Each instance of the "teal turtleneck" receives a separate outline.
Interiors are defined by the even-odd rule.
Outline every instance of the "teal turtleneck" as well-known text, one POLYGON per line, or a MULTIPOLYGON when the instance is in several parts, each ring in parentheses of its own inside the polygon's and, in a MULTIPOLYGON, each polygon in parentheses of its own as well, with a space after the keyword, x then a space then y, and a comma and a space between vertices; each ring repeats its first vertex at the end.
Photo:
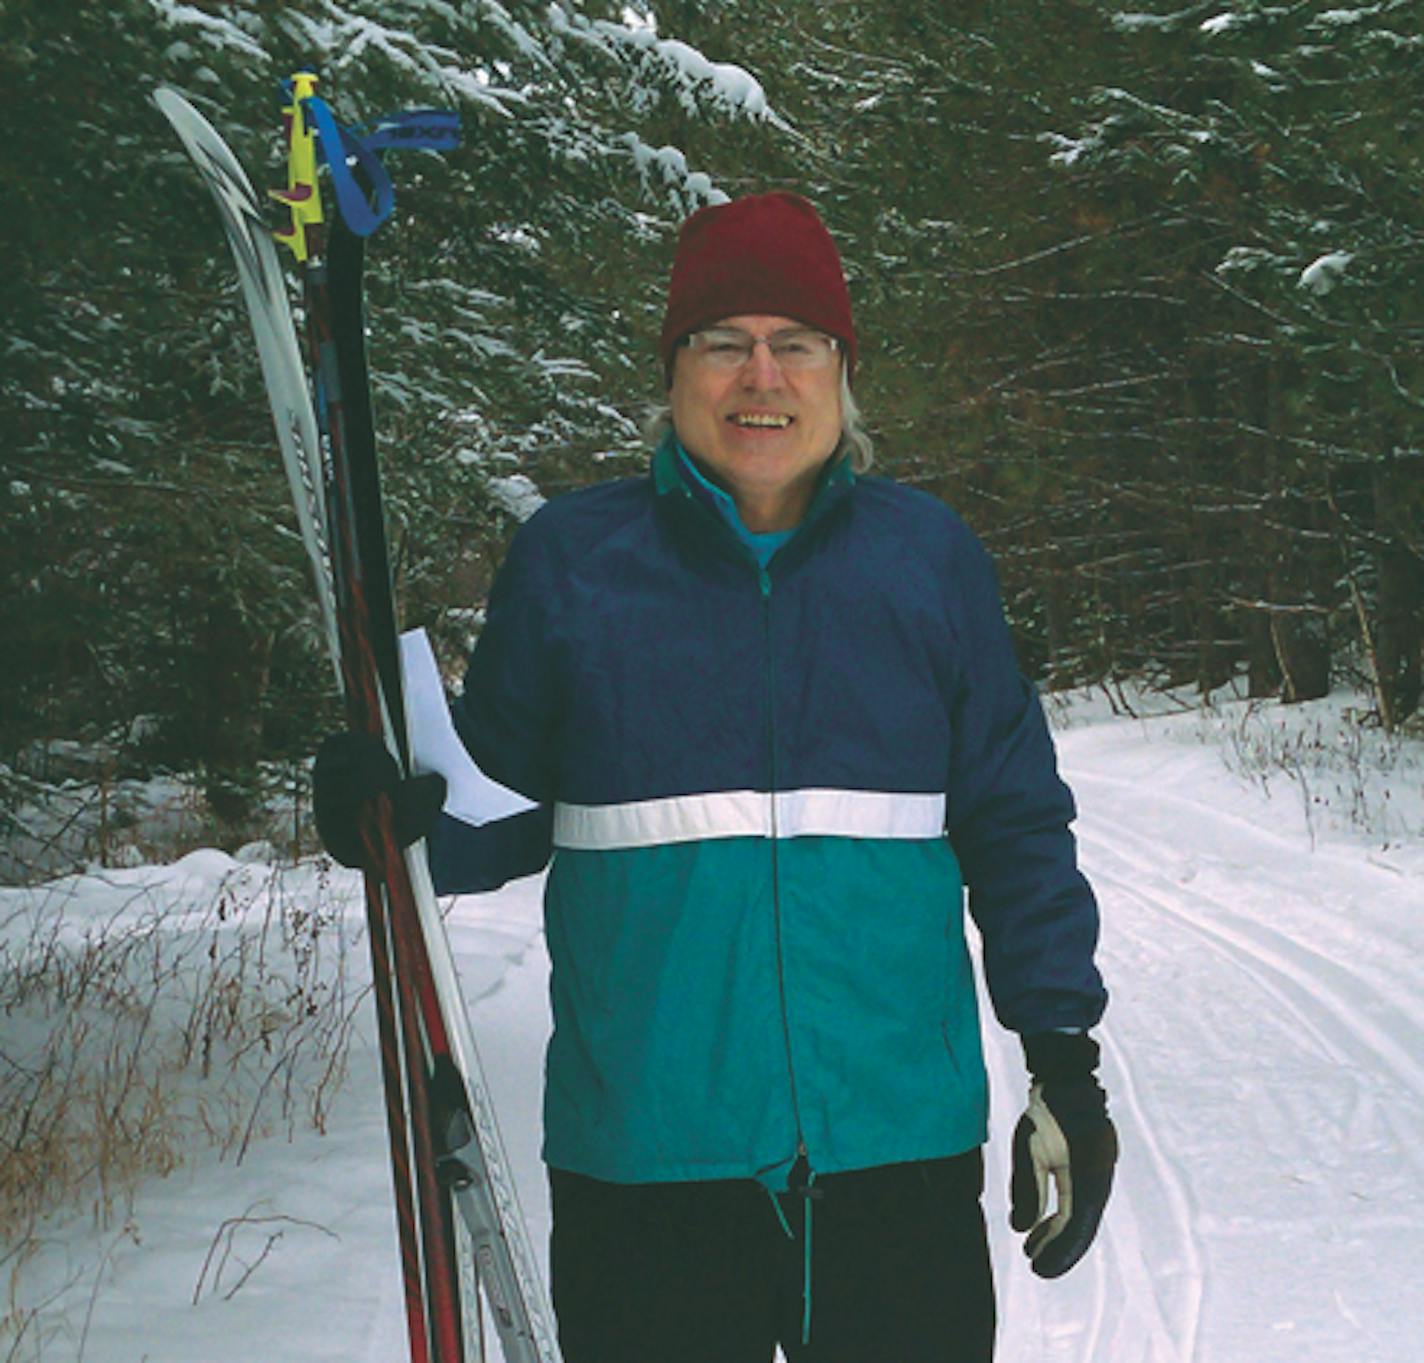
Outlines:
POLYGON ((754 554, 760 566, 765 567, 780 547, 795 534, 796 527, 776 531, 754 532, 747 528, 732 497, 725 491, 714 484, 701 472, 682 446, 674 437, 676 449, 686 473, 710 494, 717 508, 732 529, 754 554))

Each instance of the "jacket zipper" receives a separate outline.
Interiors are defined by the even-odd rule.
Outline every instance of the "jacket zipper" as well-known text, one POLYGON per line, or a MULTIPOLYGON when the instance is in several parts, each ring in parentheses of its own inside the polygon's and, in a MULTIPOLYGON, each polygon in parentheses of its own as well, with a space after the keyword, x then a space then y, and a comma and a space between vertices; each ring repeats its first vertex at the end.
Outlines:
MULTIPOLYGON (((777 978, 791 1104, 796 1136, 796 1151, 788 1181, 807 1187, 814 1176, 809 1167, 809 1156, 804 1136, 791 1035, 785 975, 780 892, 779 857, 778 774, 776 756, 775 683, 771 611, 772 579, 768 567, 761 564, 750 548, 733 537, 736 549, 756 574, 762 604, 763 636, 766 654, 765 677, 767 704, 767 733, 769 768, 770 849, 777 978)), ((684 499, 699 509, 707 524, 713 524, 720 535, 729 535, 730 531, 718 513, 697 501, 685 484, 679 484, 684 499)))
POLYGON ((758 580, 762 602, 763 632, 766 656, 767 735, 769 764, 770 855, 778 989, 791 1102, 796 1132, 796 1165, 804 1169, 808 1164, 808 1154, 804 1137, 791 1036, 786 986, 780 889, 777 736, 775 705, 775 674, 772 629, 772 579, 768 568, 757 563, 758 580))

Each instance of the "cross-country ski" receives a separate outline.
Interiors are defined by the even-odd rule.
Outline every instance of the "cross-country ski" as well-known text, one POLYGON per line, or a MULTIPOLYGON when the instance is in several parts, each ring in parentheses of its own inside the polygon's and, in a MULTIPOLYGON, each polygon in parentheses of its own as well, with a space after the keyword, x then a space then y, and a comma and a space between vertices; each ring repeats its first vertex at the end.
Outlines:
MULTIPOLYGON (((336 219, 326 246, 317 173, 317 126, 338 139, 329 113, 317 120, 314 77, 302 72, 293 78, 286 115, 291 152, 288 185, 278 196, 292 211, 292 230, 283 237, 303 266, 312 398, 300 356, 277 256, 252 185, 218 134, 178 92, 165 88, 154 95, 212 191, 234 256, 260 354, 278 436, 351 724, 381 739, 405 767, 409 754, 365 366, 359 237, 336 219)), ((459 1363, 468 1351, 483 1352, 479 1303, 460 1298, 480 1281, 509 1363, 547 1363, 557 1350, 461 994, 419 844, 400 854, 388 806, 366 834, 382 865, 367 877, 368 917, 412 1363, 459 1363)), ((321 147, 323 158, 346 173, 344 140, 321 147)))

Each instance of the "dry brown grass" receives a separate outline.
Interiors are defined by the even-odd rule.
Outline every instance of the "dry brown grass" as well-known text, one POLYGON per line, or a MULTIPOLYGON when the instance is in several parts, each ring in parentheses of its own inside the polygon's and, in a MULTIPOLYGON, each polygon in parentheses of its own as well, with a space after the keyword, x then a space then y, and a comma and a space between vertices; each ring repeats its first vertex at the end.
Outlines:
POLYGON ((103 1234, 128 1221, 134 1192, 144 1180, 169 1173, 189 1157, 214 1149, 239 1162, 254 1138, 307 1125, 324 1130, 331 1101, 344 1076, 349 1038, 361 988, 347 978, 341 911, 321 871, 310 864, 292 869, 237 865, 193 897, 176 868, 84 877, 0 893, 0 1269, 9 1279, 8 1301, 0 1317, 0 1360, 15 1358, 40 1307, 23 1303, 17 1284, 46 1216, 81 1208, 103 1234))

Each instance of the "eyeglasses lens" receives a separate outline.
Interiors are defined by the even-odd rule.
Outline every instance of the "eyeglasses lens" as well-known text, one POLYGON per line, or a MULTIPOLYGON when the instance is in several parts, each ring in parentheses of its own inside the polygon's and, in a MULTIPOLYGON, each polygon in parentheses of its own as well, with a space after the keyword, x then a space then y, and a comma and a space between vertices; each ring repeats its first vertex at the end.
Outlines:
POLYGON ((756 337, 738 329, 720 328, 694 333, 688 340, 699 363, 711 368, 730 370, 739 369, 751 359, 757 344, 764 341, 779 367, 791 371, 812 370, 827 367, 836 353, 836 340, 819 332, 801 329, 779 332, 769 337, 756 337))

